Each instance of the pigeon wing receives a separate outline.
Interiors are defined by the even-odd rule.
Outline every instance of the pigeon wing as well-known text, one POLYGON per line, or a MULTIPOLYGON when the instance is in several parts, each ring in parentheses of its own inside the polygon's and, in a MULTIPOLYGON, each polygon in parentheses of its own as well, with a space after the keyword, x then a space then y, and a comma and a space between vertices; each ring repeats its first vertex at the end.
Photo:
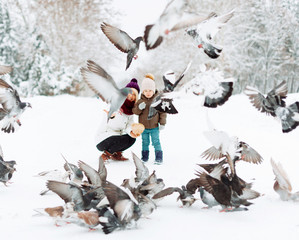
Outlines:
POLYGON ((222 154, 222 151, 213 146, 209 148, 202 153, 201 156, 202 157, 208 160, 217 160, 225 156, 226 155, 222 154))
POLYGON ((102 182, 100 174, 93 168, 84 162, 80 160, 79 159, 78 164, 79 168, 84 172, 89 182, 90 183, 95 186, 101 186, 102 184, 102 182))
POLYGON ((179 192, 180 195, 183 195, 184 193, 180 188, 174 187, 170 187, 165 189, 164 189, 161 191, 157 193, 151 198, 156 199, 157 199, 170 195, 175 192, 179 192))
POLYGON ((132 155, 136 169, 135 173, 136 175, 136 182, 142 183, 145 179, 149 177, 149 171, 148 169, 141 160, 141 159, 137 157, 137 155, 132 152, 132 155))
POLYGON ((12 67, 10 66, 8 66, 0 65, 0 75, 4 75, 11 72, 12 71, 12 67))
POLYGON ((107 170, 103 159, 100 155, 99 161, 99 165, 98 172, 103 183, 104 181, 105 183, 107 176, 107 170))
POLYGON ((262 156, 255 150, 246 143, 244 142, 240 142, 240 144, 242 148, 241 155, 241 159, 247 162, 254 163, 254 164, 258 164, 262 162, 263 160, 262 156))
POLYGON ((135 43, 131 37, 125 32, 104 22, 101 24, 101 28, 103 32, 110 41, 113 44, 121 51, 125 53, 128 53, 131 48, 135 45, 135 43))
POLYGON ((272 169, 276 179, 278 182, 281 188, 282 188, 289 191, 290 192, 292 191, 292 187, 289 179, 287 174, 280 163, 275 163, 275 162, 271 157, 271 161, 272 169))
POLYGON ((130 197, 127 193, 117 186, 112 183, 108 181, 106 181, 104 185, 103 183, 103 187, 105 194, 106 195, 112 209, 114 209, 115 206, 118 201, 122 200, 126 200, 130 199, 130 197))
POLYGON ((55 181, 48 181, 46 185, 47 185, 48 189, 54 192, 62 198, 65 202, 65 203, 70 202, 74 202, 76 206, 78 204, 83 204, 83 195, 81 189, 73 185, 61 182, 55 181))
POLYGON ((14 108, 18 106, 20 103, 21 102, 19 96, 18 92, 14 89, 7 83, 4 80, 0 79, 0 104, 2 104, 4 111, 9 112, 14 108))
POLYGON ((81 68, 81 73, 83 77, 83 79, 87 84, 104 102, 109 103, 111 102, 114 97, 120 94, 120 90, 113 79, 104 69, 94 62, 88 59, 87 64, 87 68, 81 68))

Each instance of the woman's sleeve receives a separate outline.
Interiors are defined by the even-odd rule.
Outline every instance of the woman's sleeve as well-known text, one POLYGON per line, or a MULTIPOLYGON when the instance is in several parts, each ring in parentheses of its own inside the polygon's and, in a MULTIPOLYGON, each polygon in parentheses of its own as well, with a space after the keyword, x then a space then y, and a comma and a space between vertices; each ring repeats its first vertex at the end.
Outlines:
POLYGON ((126 127, 125 131, 129 136, 132 130, 132 125, 134 122, 134 115, 130 115, 128 118, 127 126, 126 127))

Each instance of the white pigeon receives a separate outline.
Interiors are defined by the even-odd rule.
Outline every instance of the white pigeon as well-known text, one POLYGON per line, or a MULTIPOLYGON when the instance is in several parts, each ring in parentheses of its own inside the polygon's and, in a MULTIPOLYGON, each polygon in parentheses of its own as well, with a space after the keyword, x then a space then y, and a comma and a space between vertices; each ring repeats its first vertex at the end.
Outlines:
POLYGON ((192 91, 196 95, 200 95, 204 96, 203 106, 210 108, 215 108, 222 105, 229 99, 232 94, 233 90, 234 78, 224 78, 223 73, 216 69, 211 69, 207 70, 205 66, 206 65, 202 65, 199 67, 201 71, 191 80, 185 84, 184 88, 188 91, 192 91))
POLYGON ((183 14, 183 12, 187 5, 187 1, 185 0, 173 0, 168 3, 163 12, 155 23, 151 25, 147 25, 145 28, 144 34, 144 38, 146 47, 147 50, 155 48, 160 45, 163 39, 163 37, 167 35, 170 31, 180 20, 183 14))
POLYGON ((222 47, 213 43, 211 41, 221 28, 231 19, 234 14, 234 10, 230 11, 230 12, 220 16, 215 15, 210 15, 210 18, 202 22, 195 27, 190 27, 192 28, 187 29, 187 34, 191 36, 197 43, 198 44, 198 48, 203 48, 205 53, 211 58, 217 58, 219 57, 222 50, 222 47))
POLYGON ((118 88, 114 80, 104 69, 94 62, 88 59, 87 64, 87 68, 82 67, 80 70, 82 75, 83 79, 92 90, 105 102, 110 104, 110 109, 108 115, 108 120, 114 112, 118 110, 124 102, 130 92, 132 94, 132 88, 118 88))
POLYGON ((299 191, 295 193, 292 193, 292 186, 287 174, 280 163, 275 163, 275 162, 271 157, 271 163, 273 172, 275 176, 275 182, 273 186, 274 191, 278 194, 279 194, 281 200, 286 201, 291 200, 295 201, 299 201, 299 191))

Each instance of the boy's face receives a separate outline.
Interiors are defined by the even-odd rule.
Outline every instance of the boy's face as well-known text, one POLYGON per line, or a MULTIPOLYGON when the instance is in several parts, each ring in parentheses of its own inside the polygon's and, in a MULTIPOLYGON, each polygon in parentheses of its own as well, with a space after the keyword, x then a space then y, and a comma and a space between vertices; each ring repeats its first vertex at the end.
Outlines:
POLYGON ((143 93, 144 94, 146 98, 151 98, 154 94, 155 93, 151 90, 144 90, 143 93))

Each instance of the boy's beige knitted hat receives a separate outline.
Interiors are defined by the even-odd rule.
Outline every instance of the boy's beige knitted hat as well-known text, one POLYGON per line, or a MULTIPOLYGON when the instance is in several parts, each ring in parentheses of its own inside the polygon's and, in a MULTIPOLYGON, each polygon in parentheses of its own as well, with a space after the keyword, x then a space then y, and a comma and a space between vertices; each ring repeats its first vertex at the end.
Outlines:
POLYGON ((141 87, 141 92, 143 92, 145 90, 152 90, 154 93, 156 88, 154 78, 155 77, 151 74, 146 74, 145 77, 142 82, 141 87))

